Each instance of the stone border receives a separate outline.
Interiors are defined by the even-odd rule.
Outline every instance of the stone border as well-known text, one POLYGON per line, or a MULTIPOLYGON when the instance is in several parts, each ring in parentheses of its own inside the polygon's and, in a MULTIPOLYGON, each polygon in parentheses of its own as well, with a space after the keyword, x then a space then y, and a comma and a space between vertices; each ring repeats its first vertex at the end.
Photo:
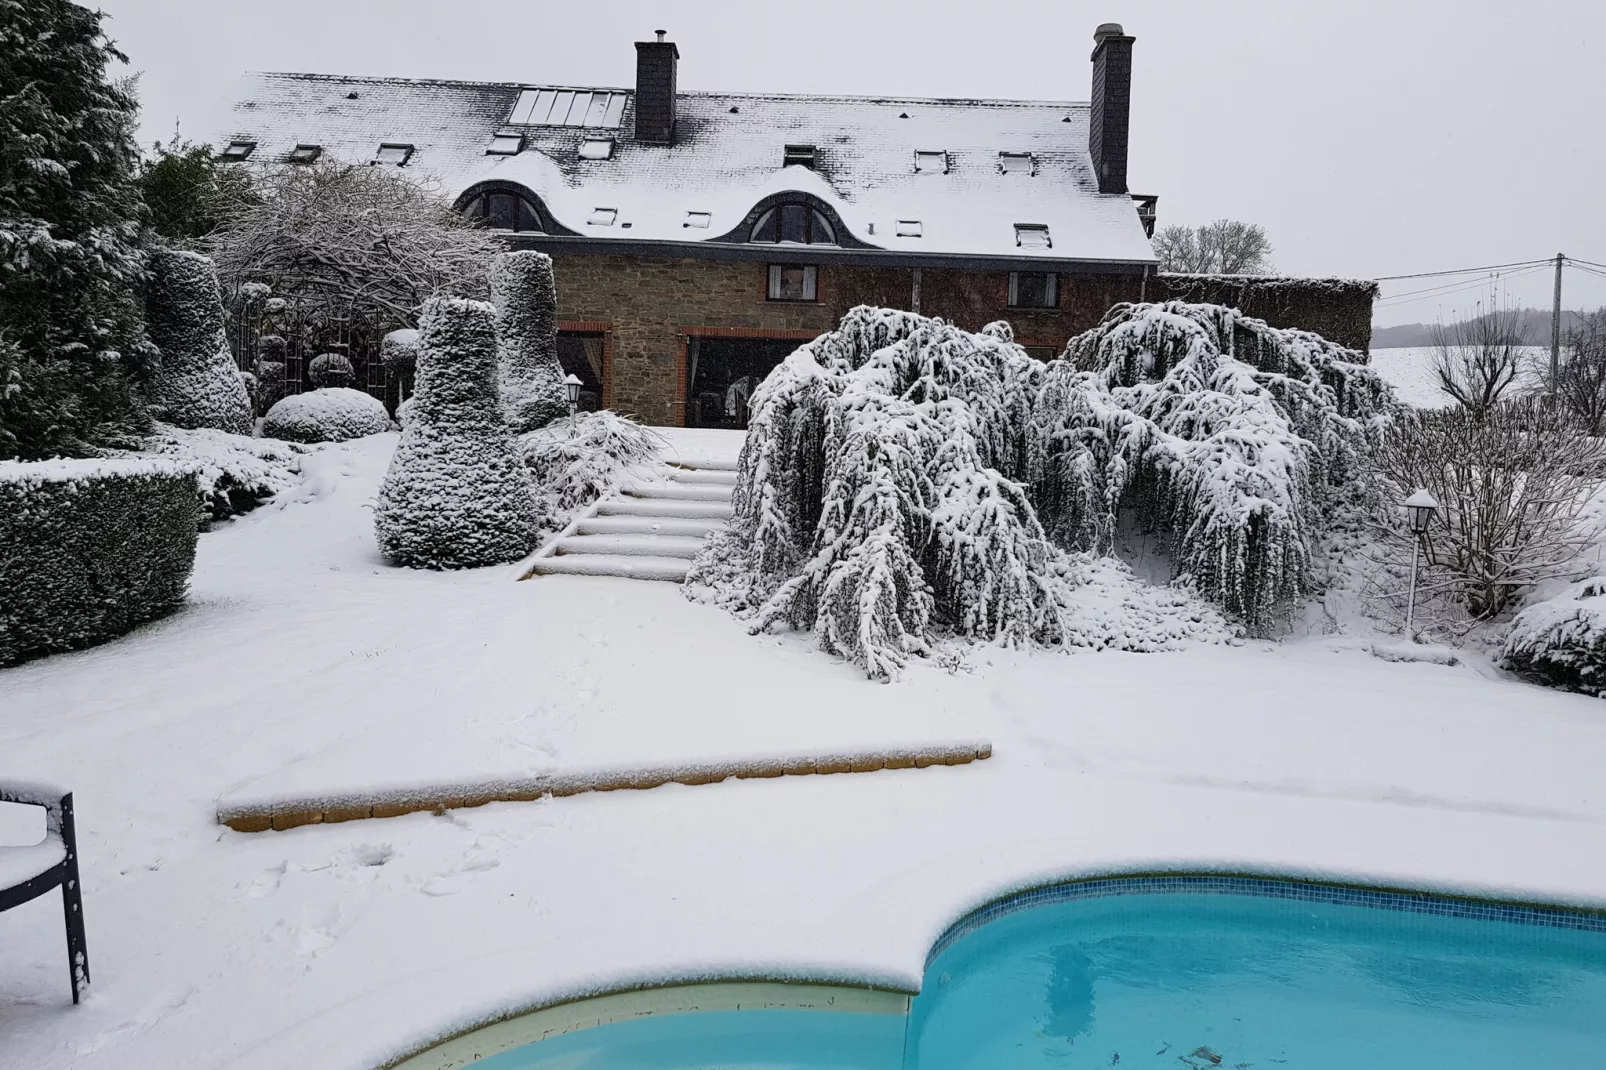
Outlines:
POLYGON ((767 759, 538 776, 487 783, 445 785, 369 793, 290 798, 275 801, 218 803, 216 821, 240 833, 282 830, 303 825, 400 816, 408 813, 477 807, 493 802, 528 801, 595 791, 646 790, 667 784, 702 785, 733 779, 871 772, 880 770, 960 765, 992 757, 992 744, 983 740, 910 748, 844 753, 815 757, 767 759))

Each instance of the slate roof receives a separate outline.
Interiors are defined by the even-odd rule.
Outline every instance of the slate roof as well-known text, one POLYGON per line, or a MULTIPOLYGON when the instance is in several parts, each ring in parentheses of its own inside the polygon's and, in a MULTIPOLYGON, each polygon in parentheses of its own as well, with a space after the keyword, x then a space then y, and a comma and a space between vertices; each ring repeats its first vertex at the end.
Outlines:
POLYGON ((1089 107, 1086 103, 680 92, 676 144, 663 146, 635 142, 633 91, 589 86, 585 91, 629 93, 618 129, 546 126, 509 127, 523 85, 254 72, 238 81, 216 142, 254 140, 253 162, 281 160, 299 143, 320 144, 325 155, 354 162, 370 161, 383 141, 416 146, 407 166, 433 176, 451 197, 492 179, 515 183, 536 193, 555 222, 582 239, 640 247, 679 242, 727 248, 760 199, 792 190, 815 196, 832 208, 848 230, 842 244, 867 247, 840 251, 789 245, 798 254, 849 256, 855 261, 1014 262, 1138 271, 1155 261, 1131 197, 1098 193, 1087 146, 1089 107), (503 129, 522 129, 526 148, 515 157, 486 154, 492 134, 503 129), (581 160, 578 147, 587 136, 615 136, 612 159, 581 160), (1046 224, 1052 247, 1017 245, 1015 224, 1046 224), (782 164, 786 144, 816 145, 816 168, 782 164), (1035 174, 1001 172, 1000 152, 1033 153, 1035 174), (945 150, 947 173, 915 173, 915 152, 945 150), (598 207, 618 210, 612 227, 587 223, 598 207), (685 226, 690 211, 712 214, 706 230, 685 226), (919 220, 920 237, 899 237, 898 223, 919 220))

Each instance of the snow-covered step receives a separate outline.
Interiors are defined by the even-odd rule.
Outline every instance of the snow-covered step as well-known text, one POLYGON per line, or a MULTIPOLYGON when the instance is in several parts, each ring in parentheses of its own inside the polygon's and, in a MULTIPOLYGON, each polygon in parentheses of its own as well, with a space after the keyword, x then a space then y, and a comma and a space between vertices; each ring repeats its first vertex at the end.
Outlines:
POLYGON ((590 576, 612 576, 637 579, 683 582, 690 564, 689 560, 682 558, 605 554, 567 554, 540 558, 531 562, 530 575, 549 575, 564 574, 590 576))
POLYGON ((621 487, 621 493, 629 497, 678 500, 683 501, 702 501, 725 502, 730 500, 733 490, 732 486, 715 486, 679 483, 670 481, 657 482, 639 482, 627 483, 621 487))
POLYGON ((736 483, 738 474, 734 471, 709 471, 690 469, 680 469, 669 467, 664 473, 668 480, 675 483, 706 484, 733 487, 736 483))
POLYGON ((705 471, 737 471, 739 467, 739 460, 735 459, 693 458, 682 458, 666 463, 682 469, 705 471))
POLYGON ((696 501, 638 498, 603 499, 597 506, 597 515, 603 516, 664 517, 678 518, 728 520, 733 514, 733 506, 728 501, 696 501))
POLYGON ((576 535, 600 535, 623 534, 695 536, 705 536, 726 526, 723 521, 715 519, 706 520, 632 516, 596 516, 579 520, 576 525, 576 535))
POLYGON ((557 542, 555 552, 559 555, 618 555, 693 559, 701 549, 705 540, 700 536, 643 534, 596 534, 565 537, 557 542))

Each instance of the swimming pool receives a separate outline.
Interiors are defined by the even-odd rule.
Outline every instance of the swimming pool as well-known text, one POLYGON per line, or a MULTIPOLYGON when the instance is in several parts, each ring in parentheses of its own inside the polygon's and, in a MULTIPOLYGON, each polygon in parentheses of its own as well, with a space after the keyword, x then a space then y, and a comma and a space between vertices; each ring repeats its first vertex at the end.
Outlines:
POLYGON ((643 1014, 525 1044, 476 1061, 434 1063, 488 1070, 685 1070, 735 1066, 748 1070, 946 1070, 1123 1067, 1211 1070, 1425 1070, 1595 1070, 1606 1065, 1606 916, 1281 881, 1211 877, 1140 877, 1087 881, 1034 891, 994 903, 958 921, 932 949, 920 993, 910 1001, 890 993, 868 994, 847 1010, 780 1006, 643 1014))

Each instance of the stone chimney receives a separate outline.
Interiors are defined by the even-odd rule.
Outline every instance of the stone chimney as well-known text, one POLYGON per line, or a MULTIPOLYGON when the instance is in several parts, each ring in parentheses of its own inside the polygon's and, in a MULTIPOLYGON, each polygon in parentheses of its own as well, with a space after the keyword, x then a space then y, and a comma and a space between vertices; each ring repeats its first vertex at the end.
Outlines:
POLYGON ((1092 90, 1089 129, 1089 148, 1100 193, 1123 194, 1129 192, 1127 178, 1131 72, 1134 37, 1125 35, 1120 24, 1100 24, 1095 33, 1095 47, 1091 57, 1093 65, 1092 90))
POLYGON ((637 53, 637 72, 635 98, 635 137, 640 142, 668 145, 674 142, 676 118, 676 72, 679 55, 677 45, 665 39, 666 31, 657 29, 655 42, 635 42, 637 53))

